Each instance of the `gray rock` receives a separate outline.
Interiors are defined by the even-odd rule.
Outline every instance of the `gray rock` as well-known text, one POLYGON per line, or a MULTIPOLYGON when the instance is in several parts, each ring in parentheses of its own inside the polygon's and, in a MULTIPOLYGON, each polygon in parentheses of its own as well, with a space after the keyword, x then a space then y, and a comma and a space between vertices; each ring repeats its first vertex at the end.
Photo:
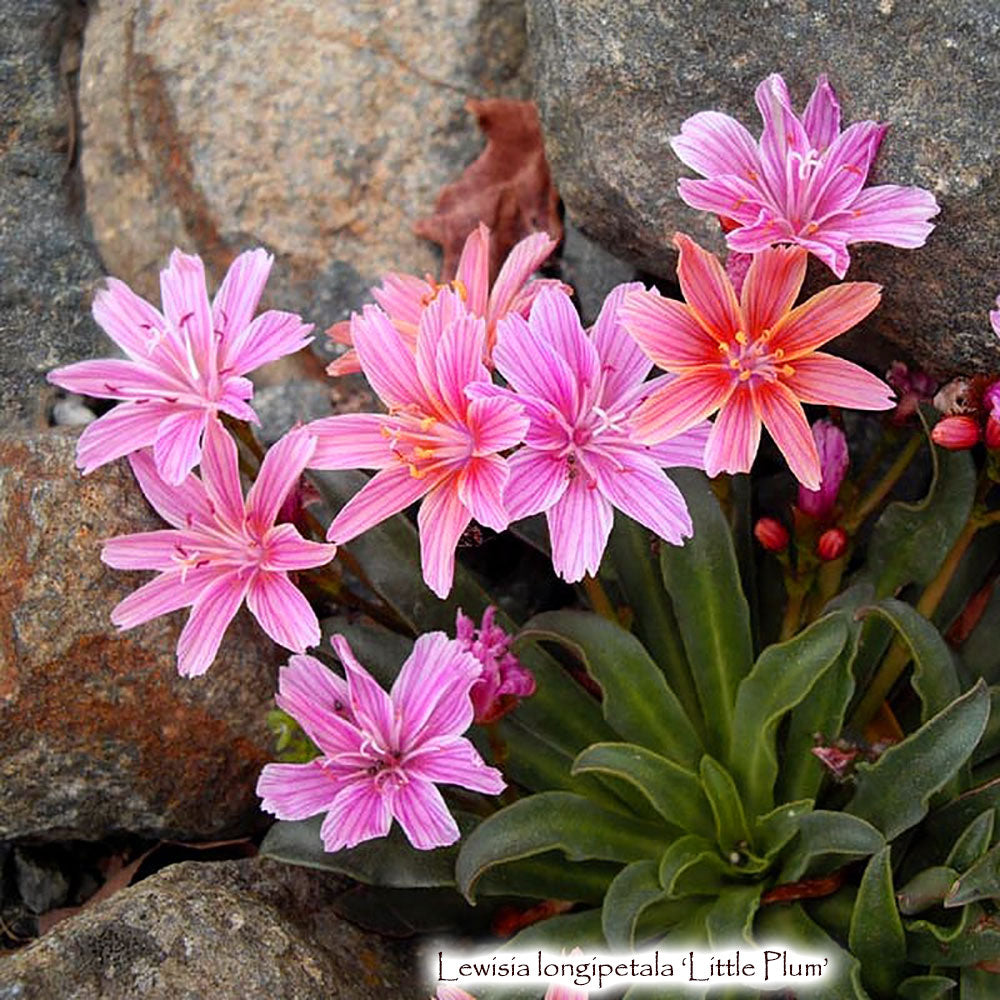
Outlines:
POLYGON ((76 434, 56 431, 0 435, 0 672, 0 838, 97 839, 117 830, 158 838, 200 839, 252 830, 260 821, 254 787, 260 768, 270 755, 264 719, 275 690, 276 666, 284 656, 243 611, 230 627, 218 659, 203 678, 185 679, 177 675, 175 648, 186 610, 119 634, 108 620, 112 607, 150 576, 111 570, 98 560, 101 540, 112 535, 164 527, 140 494, 126 463, 118 462, 82 478, 73 467, 76 434))
POLYGON ((43 857, 39 857, 29 848, 19 847, 14 849, 14 872, 18 892, 23 903, 31 913, 40 914, 64 904, 69 896, 70 884, 61 868, 43 857))
POLYGON ((345 884, 335 876, 263 860, 211 863, 185 862, 168 868, 61 923, 40 941, 0 962, 0 1000, 134 1000, 137 996, 152 1000, 253 1000, 279 997, 294 1000, 382 1000, 386 997, 417 998, 430 992, 420 987, 418 964, 410 946, 363 933, 336 916, 332 904, 345 884))
POLYGON ((44 373, 54 366, 92 356, 101 337, 89 314, 89 295, 101 272, 99 261, 85 234, 72 200, 71 142, 72 128, 72 94, 79 30, 71 10, 80 6, 60 0, 3 0, 0 4, 0 188, 0 412, 6 425, 44 426, 46 406, 54 394, 44 381, 44 373))
POLYGON ((321 329, 344 316, 386 269, 437 273, 437 250, 411 232, 414 220, 431 212, 438 189, 477 155, 484 142, 464 104, 467 97, 525 96, 523 0, 360 0, 347 4, 293 0, 279 5, 215 0, 100 3, 87 26, 79 98, 84 123, 82 162, 89 217, 108 269, 147 295, 155 291, 157 273, 174 244, 202 254, 218 280, 237 251, 261 243, 281 258, 267 296, 270 304, 302 312, 321 329))
POLYGON ((848 122, 869 118, 891 123, 876 168, 875 183, 915 184, 932 190, 943 209, 924 249, 910 251, 876 245, 854 249, 848 279, 875 279, 885 286, 884 301, 866 328, 883 334, 937 374, 1000 368, 1000 347, 986 316, 1000 287, 1000 218, 1000 158, 990 124, 1000 118, 1000 9, 974 0, 905 4, 892 0, 863 4, 844 1, 747 4, 728 0, 696 5, 658 0, 527 0, 528 22, 539 106, 550 164, 571 220, 605 247, 662 277, 674 273, 670 234, 679 229, 720 251, 724 244, 715 218, 686 207, 675 192, 678 177, 690 174, 667 145, 685 118, 701 109, 718 109, 737 117, 756 135, 761 131, 752 93, 757 83, 774 70, 784 74, 798 108, 803 107, 819 72, 829 72, 848 122))
POLYGON ((254 394, 253 406, 261 422, 259 433, 266 444, 271 445, 299 422, 304 423, 333 414, 330 385, 319 381, 302 379, 283 383, 258 389, 254 394))
POLYGON ((561 278, 573 286, 577 305, 581 313, 585 326, 595 321, 605 298, 612 289, 623 282, 634 280, 635 268, 614 256, 598 244, 587 238, 573 224, 567 224, 559 263, 561 278))

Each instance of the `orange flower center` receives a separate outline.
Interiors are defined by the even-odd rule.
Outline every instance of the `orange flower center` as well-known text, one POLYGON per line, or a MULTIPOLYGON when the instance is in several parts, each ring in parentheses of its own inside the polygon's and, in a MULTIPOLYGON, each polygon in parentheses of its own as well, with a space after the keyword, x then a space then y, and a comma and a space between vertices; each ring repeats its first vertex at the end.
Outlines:
POLYGON ((748 383, 755 379, 759 379, 771 382, 794 374, 794 368, 784 361, 784 351, 780 348, 773 348, 771 344, 772 331, 766 327, 758 336, 751 338, 742 330, 737 331, 733 342, 720 342, 719 349, 724 365, 734 379, 741 383, 748 383))

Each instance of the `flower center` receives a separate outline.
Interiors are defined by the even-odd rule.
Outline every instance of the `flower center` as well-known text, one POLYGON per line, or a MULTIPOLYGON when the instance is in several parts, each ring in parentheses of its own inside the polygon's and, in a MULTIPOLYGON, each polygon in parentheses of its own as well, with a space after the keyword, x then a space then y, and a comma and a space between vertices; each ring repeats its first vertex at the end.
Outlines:
POLYGON ((468 429, 425 414, 415 409, 399 410, 390 414, 390 420, 381 426, 381 433, 389 442, 390 450, 399 461, 408 466, 413 477, 420 478, 444 466, 468 459, 474 450, 475 441, 468 429))
POLYGON ((735 334, 735 343, 723 342, 718 345, 725 365, 734 379, 745 384, 755 378, 771 382, 783 377, 788 377, 794 374, 794 368, 783 361, 784 351, 780 348, 772 348, 770 342, 773 332, 769 329, 764 329, 759 336, 751 340, 742 329, 735 334))

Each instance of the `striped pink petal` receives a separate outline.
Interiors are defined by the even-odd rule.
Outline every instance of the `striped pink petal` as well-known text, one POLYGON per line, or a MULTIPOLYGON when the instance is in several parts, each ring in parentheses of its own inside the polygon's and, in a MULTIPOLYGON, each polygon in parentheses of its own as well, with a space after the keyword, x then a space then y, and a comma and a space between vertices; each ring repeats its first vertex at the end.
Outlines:
POLYGON ((385 836, 389 831, 392 820, 390 799, 382 795, 372 781, 359 779, 340 789, 329 808, 328 814, 322 825, 320 834, 326 851, 332 852, 353 847, 364 841, 385 836))
POLYGON ((217 577, 198 594, 189 617, 181 633, 177 646, 178 670, 182 676, 198 676, 205 673, 215 658, 225 632, 243 602, 249 583, 249 576, 237 570, 217 577))
POLYGON ((509 461, 510 477, 505 492, 504 501, 512 521, 545 511, 561 498, 569 482, 569 469, 565 459, 549 452, 524 448, 515 453, 509 461))
POLYGON ((805 277, 808 255, 806 251, 798 247, 770 247, 755 255, 745 278, 741 295, 741 306, 748 331, 754 337, 773 327, 792 307, 800 291, 805 277))
POLYGON ((927 220, 941 211, 931 192, 917 187, 903 187, 895 185, 882 185, 863 190, 849 207, 851 212, 845 217, 837 219, 837 226, 848 234, 848 242, 875 241, 903 248, 917 248, 923 246, 934 225, 927 220))
POLYGON ((802 204, 808 185, 808 175, 797 167, 806 161, 810 151, 810 141, 802 124, 793 109, 787 87, 782 77, 775 73, 766 78, 755 90, 755 99, 764 123, 760 144, 760 152, 764 180, 777 201, 781 206, 797 206, 802 204))
POLYGON ((273 524, 283 503, 291 489, 295 486, 313 454, 316 442, 306 426, 289 431, 267 451, 256 478, 246 498, 246 521, 262 532, 273 524))
POLYGON ((527 322, 517 315, 509 315, 499 323, 497 330, 497 342, 493 352, 493 360, 497 369, 518 393, 543 399, 555 406, 570 420, 575 419, 579 398, 579 392, 568 363, 532 331, 527 322))
POLYGON ((506 528, 510 520, 503 504, 503 492, 509 477, 509 469, 506 460, 494 454, 476 458, 471 458, 458 473, 456 482, 459 499, 477 522, 498 532, 506 528))
POLYGON ((406 465, 397 465, 378 472, 341 510, 328 528, 327 539, 338 544, 344 544, 386 518, 405 509, 429 491, 437 482, 431 478, 414 476, 406 465))
POLYGON ((325 754, 357 753, 364 737, 355 725, 346 682, 316 658, 301 653, 289 658, 288 665, 279 670, 279 690, 275 699, 277 706, 297 720, 308 736, 325 754))
POLYGON ((500 771, 487 765, 469 740, 461 737, 451 737, 444 740, 429 743, 407 758, 407 772, 431 782, 459 785, 472 790, 495 795, 507 788, 500 771))
POLYGON ((201 438, 209 417, 205 409, 175 409, 159 423, 153 447, 153 456, 159 473, 170 486, 180 484, 201 460, 201 438))
POLYGON ((894 391, 885 383, 856 364, 822 352, 817 352, 797 359, 793 365, 794 374, 784 378, 784 382, 802 402, 840 406, 868 410, 885 410, 895 406, 894 391))
POLYGON ((832 144, 840 133, 841 109, 826 74, 820 74, 803 115, 803 125, 812 147, 821 153, 832 144))
POLYGON ((670 140, 671 147, 682 162, 702 175, 738 174, 745 178, 759 174, 761 167, 757 143, 743 125, 728 115, 712 111, 704 111, 691 116, 682 123, 681 133, 670 140))
POLYGON ((865 183, 872 162, 887 130, 886 126, 870 121, 851 124, 834 142, 812 180, 810 196, 813 202, 810 214, 817 221, 830 213, 851 207, 865 183))
POLYGON ((603 388, 601 398, 606 408, 643 382, 652 367, 650 360, 632 337, 623 334, 626 328, 621 315, 622 308, 630 294, 646 291, 640 282, 618 284, 606 297, 598 317, 590 331, 590 338, 599 359, 603 388))
POLYGON ((486 317, 489 294, 490 264, 490 229, 481 222, 467 237, 457 266, 456 279, 462 283, 466 294, 466 304, 470 312, 479 317, 486 317))
POLYGON ((301 653, 308 647, 318 645, 321 639, 320 627, 315 612, 302 594, 282 572, 266 571, 255 574, 246 594, 247 606, 265 632, 278 644, 288 649, 301 653))
POLYGON ((490 375, 482 361, 486 338, 485 323, 482 319, 467 315, 450 323, 442 335, 438 345, 436 361, 436 382, 439 396, 447 412, 459 421, 463 420, 469 400, 465 393, 466 386, 475 381, 488 381, 490 375))
POLYGON ((332 559, 336 551, 335 546, 303 539, 297 530, 293 525, 285 523, 277 525, 266 533, 263 544, 267 554, 264 566, 267 570, 285 571, 306 569, 324 565, 332 559))
MULTIPOLYGON (((184 549, 186 541, 190 544, 190 535, 173 529, 164 529, 112 537, 103 543, 100 559, 107 565, 119 570, 172 570, 178 566, 179 548, 184 549)), ((195 551, 195 546, 191 544, 190 551, 195 551)))
POLYGON ((216 418, 210 418, 207 425, 201 459, 201 477, 210 501, 221 516, 233 526, 242 526, 245 515, 243 492, 240 478, 236 443, 216 418))
POLYGON ((350 709, 358 727, 367 733, 376 737, 380 747, 385 751, 397 741, 397 715, 390 697, 376 682, 369 672, 359 663, 345 638, 339 634, 333 636, 331 641, 337 655, 345 669, 350 709))
POLYGON ((581 395, 585 394, 587 389, 596 388, 600 374, 600 360, 596 350, 584 332, 577 312, 569 296, 560 290, 546 288, 538 296, 533 304, 528 324, 537 341, 545 344, 568 365, 572 378, 581 390, 581 395))
POLYGON ((490 293, 487 312, 487 320, 493 325, 509 312, 518 294, 531 276, 551 254, 558 243, 546 233, 538 232, 525 237, 514 246, 506 258, 490 293))
POLYGON ((162 422, 177 411, 168 403, 153 400, 146 402, 127 402, 118 405, 86 427, 77 442, 76 461, 77 467, 85 474, 113 460, 153 444, 157 437, 162 422))
POLYGON ((137 361, 148 361, 155 352, 154 345, 167 324, 164 316, 151 304, 136 294, 123 282, 114 278, 107 278, 105 287, 95 295, 92 310, 96 322, 127 355, 137 361))
POLYGON ((820 489, 821 473, 818 454, 812 433, 801 406, 792 391, 779 381, 760 384, 755 391, 758 410, 765 426, 785 458, 793 474, 804 487, 813 490, 820 489))
POLYGON ((397 789, 392 801, 392 813, 399 822, 411 844, 418 849, 427 850, 452 844, 460 838, 460 831, 436 786, 426 779, 414 776, 397 789))
POLYGON ((161 517, 176 528, 187 528, 196 522, 210 523, 214 517, 204 484, 196 477, 190 474, 181 484, 169 485, 158 473, 150 450, 134 451, 129 457, 131 467, 145 497, 161 517))
POLYGON ((241 253, 232 262, 212 302, 212 318, 215 329, 222 334, 222 344, 224 352, 228 340, 249 325, 257 308, 275 258, 264 249, 259 248, 241 253))
POLYGON ((339 787, 332 781, 320 759, 303 764, 273 763, 265 765, 258 780, 255 793, 262 798, 261 808, 283 820, 301 820, 329 810, 337 795, 339 787))
POLYGON ((648 444, 657 444, 679 435, 708 417, 723 404, 733 390, 733 382, 728 373, 719 366, 706 366, 677 376, 673 381, 655 391, 636 409, 631 422, 633 433, 638 440, 648 444))
POLYGON ((473 399, 468 406, 466 422, 474 443, 474 456, 484 456, 509 449, 520 443, 528 429, 528 418, 525 414, 522 402, 512 395, 473 399))
POLYGON ((569 483, 562 497, 546 513, 552 548, 552 561, 555 572, 569 583, 579 582, 585 574, 595 575, 598 571, 613 522, 613 508, 597 488, 587 481, 587 476, 577 474, 569 483))
POLYGON ((226 573, 215 566, 195 567, 185 572, 181 568, 160 574, 123 599, 111 612, 111 622, 121 630, 127 630, 160 616, 192 604, 207 585, 226 573))
POLYGON ((234 333, 224 344, 221 366, 238 374, 249 372, 265 364, 305 348, 312 340, 313 325, 303 323, 299 315, 270 309, 258 316, 239 333, 234 333))
POLYGON ((167 375, 145 364, 119 359, 100 359, 80 362, 58 368, 48 373, 48 381, 66 390, 97 398, 132 398, 136 399, 174 397, 186 391, 184 386, 167 375))
POLYGON ((382 414, 352 413, 322 418, 308 424, 307 428, 316 440, 315 450, 309 462, 309 468, 333 470, 344 469, 380 469, 396 464, 398 460, 392 453, 387 436, 383 431, 387 418, 382 414))
POLYGON ((371 294, 380 307, 386 312, 398 328, 406 327, 414 337, 425 303, 433 296, 434 290, 427 281, 410 275, 394 272, 390 272, 383 276, 381 285, 372 289, 371 294))
POLYGON ((216 369, 217 343, 207 293, 203 263, 198 256, 185 254, 175 249, 171 254, 168 267, 160 273, 161 295, 164 313, 168 322, 179 335, 181 343, 189 350, 193 366, 202 373, 214 373, 216 369))
POLYGON ((826 288, 789 312, 772 327, 771 350, 782 349, 786 361, 792 361, 816 349, 854 326, 868 315, 880 302, 881 286, 868 282, 847 282, 826 288))
POLYGON ((673 371, 696 367, 717 361, 719 356, 718 341, 708 334, 695 317, 691 308, 684 303, 644 290, 630 293, 626 296, 619 312, 623 326, 645 354, 664 370, 673 371))
POLYGON ((721 472, 738 473, 749 472, 759 447, 761 431, 761 419, 757 412, 751 390, 741 386, 730 395, 719 411, 709 436, 705 454, 705 470, 708 476, 715 477, 721 472))
POLYGON ((450 484, 444 483, 427 494, 419 510, 418 520, 421 548, 421 560, 423 577, 429 588, 443 600, 450 591, 454 575, 455 549, 461 536, 471 521, 471 514, 459 498, 457 490, 450 484))
POLYGON ((713 425, 706 420, 690 428, 686 431, 657 445, 646 447, 646 454, 662 467, 688 467, 705 469, 705 451, 713 425))
POLYGON ((738 300, 722 265, 716 257, 699 246, 683 233, 676 233, 673 242, 679 253, 677 276, 684 298, 708 333, 718 341, 728 341, 742 327, 738 300))
POLYGON ((757 224, 767 204, 764 194, 756 183, 731 174, 725 174, 702 179, 681 178, 678 182, 678 192, 684 202, 692 208, 713 213, 735 221, 745 226, 757 224))
POLYGON ((366 305, 361 315, 355 314, 351 316, 351 335, 365 376, 381 399, 391 407, 401 407, 422 401, 424 393, 417 371, 413 351, 386 315, 375 306, 366 305))

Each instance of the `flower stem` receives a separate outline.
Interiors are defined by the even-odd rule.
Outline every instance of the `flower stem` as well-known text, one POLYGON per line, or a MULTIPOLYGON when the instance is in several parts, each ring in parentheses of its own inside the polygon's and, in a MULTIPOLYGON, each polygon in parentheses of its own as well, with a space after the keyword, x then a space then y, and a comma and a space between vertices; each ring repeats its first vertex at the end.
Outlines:
POLYGON ((597 578, 588 574, 583 577, 583 586, 593 610, 597 613, 616 624, 620 624, 614 608, 603 586, 597 578))
MULTIPOLYGON (((876 713, 909 662, 911 658, 909 647, 897 637, 864 696, 852 716, 850 726, 855 729, 861 730, 876 713)), ((920 614, 929 619, 937 609, 960 562, 984 520, 974 515, 966 524, 936 575, 925 589, 915 607, 920 614)))
POLYGON ((863 500, 859 502, 853 513, 846 518, 843 525, 848 534, 853 534, 860 525, 871 513, 877 509, 900 480, 912 461, 918 453, 924 441, 923 434, 914 434, 902 449, 897 457, 883 476, 863 500))
POLYGON ((779 641, 784 641, 794 636, 800 625, 802 616, 804 600, 809 586, 803 586, 802 581, 792 580, 786 580, 786 587, 788 598, 780 630, 779 641))

